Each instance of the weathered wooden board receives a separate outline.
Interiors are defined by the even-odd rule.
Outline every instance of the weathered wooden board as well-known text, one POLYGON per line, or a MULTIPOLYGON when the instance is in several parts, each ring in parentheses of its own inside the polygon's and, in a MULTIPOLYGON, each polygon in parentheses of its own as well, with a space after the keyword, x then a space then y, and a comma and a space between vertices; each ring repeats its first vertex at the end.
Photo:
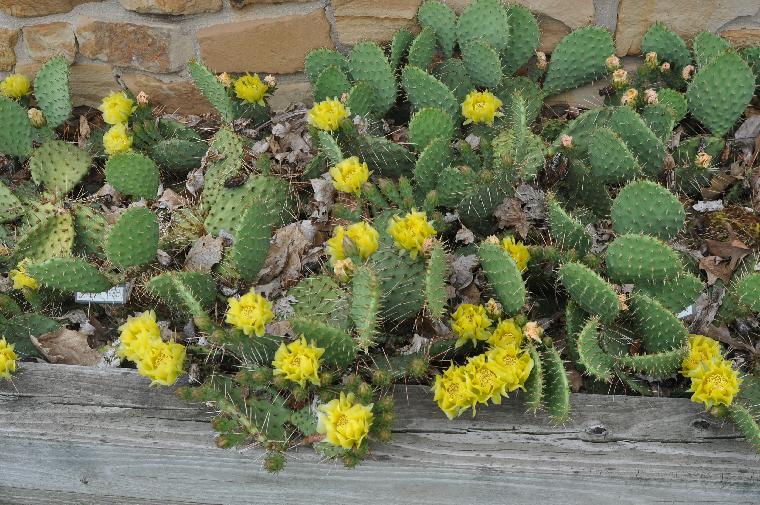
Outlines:
POLYGON ((728 425, 721 425, 687 400, 591 395, 573 395, 573 419, 564 426, 553 426, 541 416, 528 415, 517 401, 478 410, 478 417, 447 421, 432 403, 429 392, 423 387, 398 387, 396 393, 399 415, 392 444, 374 448, 372 460, 351 471, 333 462, 320 461, 309 448, 291 454, 286 471, 272 476, 261 469, 262 452, 257 449, 234 451, 215 448, 206 407, 187 405, 166 389, 148 389, 146 380, 127 370, 109 370, 57 365, 23 364, 13 383, 0 382, 0 504, 151 504, 444 504, 506 503, 607 505, 669 503, 760 504, 760 460, 728 425))

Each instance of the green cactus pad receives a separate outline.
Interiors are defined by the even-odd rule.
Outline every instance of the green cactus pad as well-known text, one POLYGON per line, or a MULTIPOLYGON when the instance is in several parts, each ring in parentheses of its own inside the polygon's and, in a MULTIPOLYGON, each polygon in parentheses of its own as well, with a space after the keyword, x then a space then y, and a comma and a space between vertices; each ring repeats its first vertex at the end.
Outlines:
POLYGON ((496 209, 512 191, 512 187, 506 184, 508 174, 507 177, 503 177, 501 181, 494 180, 487 185, 481 185, 477 187, 464 197, 460 203, 455 207, 463 224, 472 230, 479 233, 488 233, 492 228, 494 219, 493 214, 496 209))
POLYGON ((72 103, 69 88, 69 64, 62 56, 56 56, 45 63, 36 74, 34 81, 34 89, 35 97, 49 127, 54 128, 60 125, 70 117, 72 110, 72 103))
POLYGON ((75 187, 89 171, 91 164, 91 159, 88 153, 69 143, 62 141, 53 140, 47 142, 35 150, 30 159, 30 172, 35 183, 42 185, 49 191, 61 195, 68 193, 75 187))
POLYGON ((593 80, 603 77, 608 73, 605 64, 605 59, 614 53, 614 46, 610 32, 600 27, 590 26, 577 29, 564 37, 554 49, 544 84, 544 90, 547 95, 553 95, 562 91, 578 87, 593 80))
POLYGON ((679 256, 663 242, 653 237, 642 235, 629 234, 617 237, 607 248, 606 257, 607 272, 613 281, 621 284, 642 282, 651 283, 663 282, 667 279, 673 278, 682 272, 683 266, 679 256))
POLYGON ((553 143, 553 147, 557 148, 561 148, 561 135, 567 135, 572 137, 574 147, 577 147, 583 150, 587 149, 597 130, 601 126, 605 125, 616 109, 608 107, 597 107, 584 112, 579 116, 568 123, 553 143))
MULTIPOLYGON (((414 179, 419 192, 423 195, 425 195, 437 186, 440 174, 451 164, 452 153, 449 141, 442 136, 433 140, 421 153, 415 165, 414 172, 414 179)), ((461 200, 461 196, 458 200, 457 201, 461 200)))
POLYGON ((483 270, 498 300, 502 305, 505 315, 509 316, 515 314, 521 310, 525 303, 526 297, 525 285, 520 271, 511 256, 499 245, 484 242, 480 246, 478 252, 483 270))
POLYGON ((233 103, 226 89, 219 81, 215 75, 204 65, 200 62, 191 60, 188 64, 188 70, 196 86, 211 104, 219 113, 222 120, 227 123, 231 123, 235 118, 233 103))
POLYGON ((168 306, 176 310, 181 310, 188 313, 187 309, 183 304, 176 287, 178 281, 193 293, 194 298, 198 300, 202 307, 207 308, 211 307, 214 303, 217 297, 217 292, 216 285, 213 278, 210 274, 203 272, 168 272, 152 277, 144 286, 151 295, 159 299, 168 306))
POLYGON ((348 61, 342 54, 332 49, 320 48, 309 52, 305 60, 305 72, 309 80, 314 84, 325 69, 331 66, 335 66, 346 71, 349 69, 348 61))
POLYGON ((316 320, 296 318, 290 321, 296 334, 303 335, 308 342, 314 342, 316 346, 325 349, 325 351, 321 358, 327 366, 339 368, 345 368, 350 366, 355 359, 357 348, 356 342, 346 333, 342 330, 328 325, 316 320))
POLYGON ((544 399, 543 392, 545 386, 544 381, 544 374, 542 364, 541 357, 534 345, 528 344, 527 349, 533 361, 533 367, 529 376, 525 383, 525 403, 528 410, 535 412, 541 408, 544 399))
POLYGON ((447 299, 446 286, 447 266, 444 248, 440 242, 436 242, 431 250, 427 265, 425 277, 425 296, 427 303, 427 307, 429 316, 434 319, 439 320, 444 316, 447 299))
POLYGON ((348 294, 330 277, 326 275, 316 275, 302 280, 294 287, 288 291, 288 296, 295 299, 292 305, 296 317, 325 321, 332 326, 346 330, 348 326, 348 294))
POLYGON ((755 88, 755 77, 747 63, 735 52, 728 52, 714 59, 707 65, 699 70, 689 85, 687 92, 688 104, 692 114, 716 136, 722 136, 730 130, 744 111, 753 96, 755 88))
POLYGON ((733 290, 737 295, 741 303, 742 303, 748 306, 755 312, 760 312, 760 273, 751 273, 743 277, 733 286, 733 290))
POLYGON ((710 32, 701 32, 693 39, 693 49, 696 62, 698 68, 703 68, 727 51, 731 46, 729 42, 717 35, 710 32))
POLYGON ((684 94, 669 88, 666 88, 658 90, 658 103, 669 108, 670 111, 673 116, 674 123, 679 123, 686 115, 688 107, 686 98, 684 94))
POLYGON ((435 107, 439 108, 455 118, 459 118, 459 105, 456 98, 451 90, 443 83, 420 68, 408 66, 402 70, 402 82, 405 90, 410 101, 416 110, 420 110, 429 107, 435 107))
POLYGON ((657 300, 666 308, 672 312, 679 313, 689 306, 694 303, 705 288, 701 280, 692 274, 687 272, 683 272, 672 278, 660 283, 639 283, 636 287, 644 292, 651 297, 657 300))
POLYGON ((21 158, 26 158, 32 153, 32 128, 26 110, 16 102, 0 94, 0 122, 3 126, 0 130, 0 153, 21 158))
POLYGON ((459 17, 457 24, 457 37, 460 48, 469 42, 476 41, 483 41, 489 43, 498 53, 507 47, 509 40, 509 25, 507 11, 499 0, 475 0, 467 7, 463 11, 459 17))
POLYGON ((734 403, 727 408, 731 419, 745 438, 756 450, 760 452, 760 426, 755 416, 750 408, 740 403, 734 403))
POLYGON ((21 202, 5 184, 0 180, 0 223, 2 223, 14 220, 23 214, 23 208, 21 202))
POLYGON ((397 69, 408 50, 410 45, 414 39, 414 35, 406 28, 399 28, 394 34, 391 44, 390 64, 393 69, 397 69))
POLYGON ((89 254, 102 255, 104 240, 108 233, 109 226, 104 216, 94 209, 85 205, 76 205, 73 210, 76 236, 75 243, 78 251, 85 254, 89 254))
POLYGON ((749 47, 741 49, 740 53, 742 57, 747 63, 750 67, 755 75, 757 85, 760 86, 760 45, 749 47))
POLYGON ((528 109, 526 100, 519 94, 513 95, 510 103, 509 114, 511 124, 510 128, 502 130, 493 141, 494 167, 511 170, 524 180, 533 180, 544 165, 544 144, 541 138, 533 133, 529 128, 528 109))
POLYGON ((666 105, 658 103, 654 103, 645 106, 640 112, 641 117, 645 123, 650 129, 663 143, 667 143, 670 139, 673 133, 673 129, 675 125, 674 112, 666 105))
POLYGON ((642 118, 631 107, 617 107, 611 116, 608 125, 623 141, 631 152, 635 155, 645 174, 650 177, 657 178, 662 174, 663 162, 665 158, 666 150, 663 144, 644 122, 642 118))
POLYGON ((540 31, 537 20, 530 10, 522 5, 513 4, 506 7, 507 11, 509 27, 509 43, 507 48, 503 52, 502 59, 503 71, 505 75, 512 75, 529 61, 535 54, 540 42, 540 31))
POLYGON ((620 304, 616 293, 612 286, 600 276, 586 266, 579 263, 569 262, 562 266, 559 271, 559 278, 574 302, 588 312, 599 317, 602 322, 610 323, 616 318, 620 310, 620 304))
POLYGON ((587 313, 576 304, 572 299, 568 299, 566 303, 565 310, 566 346, 566 350, 570 359, 577 369, 582 371, 583 367, 580 363, 580 359, 578 355, 577 343, 578 337, 588 318, 587 313))
POLYGON ((336 66, 329 66, 320 74, 314 86, 313 95, 315 103, 328 99, 340 99, 343 94, 349 92, 352 86, 342 69, 336 66))
POLYGON ((116 190, 127 195, 147 199, 156 199, 159 183, 159 172, 155 162, 145 155, 130 151, 131 152, 120 153, 110 157, 107 162, 105 167, 106 179, 116 190))
POLYGON ((598 328, 599 322, 596 318, 592 318, 587 322, 579 333, 577 339, 577 352, 580 363, 588 374, 600 381, 606 382, 611 381, 614 363, 614 359, 601 348, 598 337, 598 328))
POLYGON ((418 20, 421 26, 431 28, 434 32, 437 40, 446 58, 451 58, 456 40, 456 25, 457 17, 453 10, 445 4, 436 0, 426 0, 420 7, 417 14, 418 20))
POLYGON ((344 156, 337 142, 329 132, 323 131, 319 131, 318 134, 320 151, 325 154, 330 162, 334 165, 344 161, 344 156))
POLYGON ((681 142, 672 155, 677 164, 675 171, 675 181, 679 190, 693 197, 701 197, 701 188, 709 186, 713 174, 710 170, 695 165, 695 158, 701 148, 716 161, 725 147, 725 141, 721 138, 709 136, 699 136, 690 138, 681 142))
POLYGON ((458 203, 471 191, 477 186, 478 182, 477 174, 468 167, 456 167, 450 166, 443 169, 440 173, 436 187, 438 205, 445 207, 449 207, 454 206, 458 203))
POLYGON ((455 58, 451 58, 434 67, 433 74, 439 81, 447 86, 452 92, 456 102, 462 102, 471 91, 475 90, 475 85, 473 84, 461 59, 455 58))
POLYGON ((555 423, 564 423, 570 417, 570 391, 569 382, 563 361, 557 349, 553 346, 549 346, 542 352, 542 366, 544 373, 544 401, 547 412, 555 423))
POLYGON ((73 292, 77 291, 94 293, 107 291, 112 285, 99 270, 83 259, 77 258, 53 258, 38 264, 30 264, 27 268, 28 273, 45 286, 64 292, 73 292))
POLYGON ((374 111, 380 117, 384 116, 387 111, 396 103, 396 80, 394 71, 382 50, 378 45, 372 42, 360 42, 353 47, 349 56, 349 69, 354 80, 367 82, 372 87, 375 93, 374 111))
POLYGON ((658 55, 658 59, 663 62, 669 62, 679 69, 691 64, 691 54, 684 40, 674 32, 668 29, 664 23, 658 21, 650 27, 643 37, 641 44, 641 52, 645 54, 650 52, 654 52, 658 55))
POLYGON ((370 264, 376 273, 380 282, 383 295, 381 316, 390 322, 396 323, 415 317, 424 306, 425 264, 420 258, 413 259, 407 254, 402 253, 392 244, 381 244, 380 248, 371 258, 370 264))
POLYGON ((183 173, 201 166, 202 159, 208 149, 208 145, 200 139, 196 140, 177 138, 172 138, 160 141, 152 146, 149 152, 152 159, 166 170, 183 173))
POLYGON ((356 337, 359 348, 366 352, 374 345, 379 323, 381 296, 378 278, 374 271, 369 266, 361 266, 354 272, 352 280, 352 292, 350 314, 356 333, 356 337))
POLYGON ((680 348, 685 345, 688 334, 686 327, 669 311, 661 303, 642 293, 635 293, 631 296, 633 320, 636 328, 643 342, 647 353, 654 354, 680 348))
POLYGON ((367 116, 372 114, 374 102, 373 89, 367 82, 359 82, 351 88, 348 94, 346 105, 352 116, 367 116))
POLYGON ((108 258, 115 264, 123 268, 147 264, 156 259, 159 234, 157 216, 147 208, 133 207, 124 212, 111 230, 106 240, 105 249, 108 258))
POLYGON ((413 171, 414 159, 413 154, 403 146, 385 138, 359 134, 354 128, 342 128, 339 132, 339 139, 344 151, 358 157, 367 164, 370 170, 375 174, 383 176, 396 177, 409 174, 413 171))
POLYGON ((462 56, 462 60, 467 71, 473 83, 477 86, 489 88, 497 87, 502 78, 502 71, 499 53, 487 43, 479 40, 471 40, 461 45, 462 56))
POLYGON ((620 235, 632 233, 638 233, 650 235, 663 240, 669 240, 675 237, 684 226, 686 214, 683 206, 676 196, 662 186, 650 181, 641 180, 632 182, 625 186, 614 200, 611 212, 613 224, 613 230, 620 235))
POLYGON ((409 123, 409 140, 415 147, 417 151, 422 152, 435 138, 442 138, 448 142, 454 136, 454 125, 452 117, 441 109, 435 108, 424 108, 414 114, 409 123))
POLYGON ((550 235, 559 248, 566 251, 575 249, 579 254, 583 255, 589 252, 593 243, 593 238, 579 220, 575 217, 569 214, 552 198, 547 201, 549 228, 550 235))
POLYGON ((543 106, 544 92, 537 84, 526 77, 521 76, 504 78, 493 92, 497 97, 501 99, 504 104, 502 108, 504 115, 503 122, 507 124, 512 124, 516 121, 512 114, 515 109, 515 102, 519 96, 524 102, 524 113, 526 126, 532 124, 538 116, 543 106))
POLYGON ((245 212, 239 222, 235 231, 235 240, 232 252, 236 270, 245 281, 251 282, 256 279, 260 270, 264 265, 269 250, 273 224, 273 220, 277 217, 268 209, 269 202, 255 202, 245 212))
POLYGON ((666 377, 678 372, 683 360, 688 353, 688 349, 684 347, 652 354, 624 355, 619 357, 618 362, 624 367, 629 369, 634 372, 644 374, 656 378, 666 377))
POLYGON ((270 225, 275 226, 280 226, 290 212, 289 185, 287 180, 273 176, 259 175, 250 177, 242 186, 231 188, 223 188, 218 195, 204 222, 207 232, 218 235, 223 229, 232 234, 238 225, 246 210, 254 205, 259 204, 261 209, 266 209, 266 216, 270 225))
POLYGON ((215 161, 211 162, 205 173, 204 189, 201 198, 201 210, 207 211, 214 205, 219 195, 225 192, 224 184, 226 180, 236 175, 241 171, 243 160, 243 139, 228 128, 221 128, 215 135, 211 142, 210 153, 214 155, 215 161))
POLYGON ((41 262, 50 258, 69 257, 72 251, 75 234, 73 218, 68 212, 60 212, 47 217, 28 230, 17 243, 14 258, 17 262, 27 258, 33 262, 41 262))
POLYGON ((423 69, 427 69, 431 63, 436 49, 436 36, 434 30, 429 27, 424 27, 414 40, 409 48, 407 59, 409 64, 423 69))

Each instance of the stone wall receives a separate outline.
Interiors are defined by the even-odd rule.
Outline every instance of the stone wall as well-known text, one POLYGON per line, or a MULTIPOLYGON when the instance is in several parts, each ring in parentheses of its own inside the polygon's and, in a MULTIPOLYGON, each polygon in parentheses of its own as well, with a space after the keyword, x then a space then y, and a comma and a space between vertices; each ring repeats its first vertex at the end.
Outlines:
MULTIPOLYGON (((71 78, 75 104, 95 105, 102 96, 124 84, 135 92, 144 91, 168 109, 188 113, 207 112, 208 106, 189 82, 185 66, 187 59, 200 56, 214 71, 271 73, 277 75, 280 85, 272 104, 279 109, 291 101, 309 102, 309 86, 302 73, 304 55, 314 47, 335 47, 343 50, 362 39, 387 42, 398 27, 415 27, 415 14, 421 0, 0 0, 0 76, 13 71, 31 76, 45 59, 60 53, 73 62, 71 78)), ((760 3, 756 0, 515 0, 533 9, 541 23, 543 50, 550 51, 560 38, 576 27, 596 23, 614 31, 619 56, 637 54, 642 36, 651 23, 660 19, 688 39, 704 29, 719 33, 740 46, 760 44, 760 3)), ((444 0, 459 12, 470 0, 444 0)))

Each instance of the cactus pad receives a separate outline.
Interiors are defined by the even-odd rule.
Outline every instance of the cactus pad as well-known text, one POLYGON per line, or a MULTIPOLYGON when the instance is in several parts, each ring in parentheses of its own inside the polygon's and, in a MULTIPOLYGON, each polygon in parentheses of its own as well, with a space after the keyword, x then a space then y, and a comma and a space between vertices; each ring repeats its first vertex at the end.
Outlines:
POLYGON ((606 262, 608 274, 613 281, 619 283, 634 283, 643 282, 652 283, 663 282, 678 275, 683 270, 683 266, 678 255, 664 243, 656 238, 643 235, 628 234, 617 237, 608 247, 606 255, 606 262))
POLYGON ((549 227, 550 235, 559 248, 563 250, 570 250, 575 249, 581 255, 585 254, 590 250, 593 243, 593 238, 579 220, 575 217, 569 214, 557 203, 555 199, 549 199, 547 203, 549 227))
POLYGON ((0 181, 0 223, 11 221, 19 217, 23 212, 23 207, 21 202, 5 184, 0 181))
POLYGON ((625 186, 619 193, 613 203, 611 214, 613 222, 613 230, 618 234, 636 233, 647 234, 663 240, 669 240, 675 237, 684 225, 686 215, 683 206, 675 195, 662 186, 650 181, 634 181, 625 186))
POLYGON ((491 287, 496 295, 497 300, 501 303, 506 315, 513 315, 520 311, 525 303, 526 297, 526 289, 520 271, 511 256, 499 245, 484 242, 480 246, 478 253, 482 267, 491 287))
POLYGON ((578 335, 577 340, 577 351, 579 362, 591 376, 598 380, 606 382, 611 380, 614 363, 614 359, 602 349, 599 343, 598 332, 599 321, 593 317, 584 326, 578 335))
POLYGON ((17 243, 14 258, 17 262, 27 257, 31 262, 40 262, 52 258, 67 257, 71 255, 75 234, 73 218, 68 212, 60 212, 49 216, 42 220, 27 231, 17 243))
POLYGON ((316 275, 302 280, 294 287, 288 291, 288 296, 296 299, 292 304, 296 317, 325 321, 331 325, 347 330, 348 307, 348 294, 330 277, 326 275, 316 275))
POLYGON ((361 266, 354 272, 352 280, 352 293, 350 309, 350 315, 355 327, 357 341, 359 348, 366 351, 374 345, 378 327, 380 310, 381 296, 378 278, 374 271, 369 266, 361 266))
POLYGON ((451 90, 445 84, 418 67, 408 66, 402 70, 402 82, 408 98, 416 110, 420 110, 429 107, 436 107, 441 109, 447 113, 452 117, 459 118, 459 105, 456 98, 451 90))
POLYGON ((381 48, 372 42, 360 42, 353 47, 349 56, 349 67, 352 77, 357 81, 363 81, 369 84, 374 89, 374 112, 381 118, 396 102, 396 80, 394 70, 390 65, 381 48))
POLYGON ((117 265, 124 268, 146 264, 156 259, 159 235, 158 222, 155 214, 146 208, 134 207, 129 209, 123 214, 112 228, 106 240, 105 249, 108 258, 117 265))
POLYGON ((575 303, 591 314, 596 315, 604 322, 611 322, 618 316, 620 304, 616 293, 611 285, 589 268, 579 263, 569 262, 561 267, 559 271, 559 278, 575 303))
POLYGON ((304 336, 308 342, 314 342, 316 346, 325 349, 322 359, 328 366, 340 368, 346 368, 352 364, 356 356, 357 346, 354 340, 346 333, 342 330, 328 325, 316 320, 308 319, 296 318, 290 321, 296 334, 304 336))
POLYGON ((655 22, 644 35, 641 44, 641 50, 643 54, 654 52, 658 55, 659 60, 665 62, 669 62, 679 69, 691 63, 691 54, 684 40, 674 32, 670 30, 661 22, 655 22))
POLYGON ((147 199, 156 199, 159 183, 159 173, 155 162, 145 155, 132 151, 120 153, 110 157, 107 162, 105 167, 106 179, 116 190, 130 196, 147 199))
POLYGON ((88 153, 71 144, 61 141, 54 140, 47 142, 34 151, 30 160, 30 170, 35 183, 42 185, 49 191, 59 194, 66 194, 74 188, 90 170, 91 159, 88 153))
POLYGON ((733 290, 737 295, 740 301, 751 308, 755 312, 760 312, 760 273, 752 273, 741 278, 733 288, 733 290))
POLYGON ((45 286, 65 292, 89 292, 93 293, 105 291, 111 287, 111 283, 101 274, 99 270, 81 258, 53 258, 38 264, 31 264, 27 267, 28 273, 45 286))
POLYGON ((509 27, 509 42, 508 46, 502 53, 502 57, 503 71, 505 75, 512 75, 533 57, 540 42, 540 32, 537 20, 530 10, 522 5, 512 4, 507 7, 507 11, 509 27))
POLYGON ((232 122, 235 118, 233 103, 225 88, 208 68, 200 62, 194 61, 188 62, 188 70, 196 86, 211 104, 219 113, 223 121, 228 123, 232 122))
POLYGON ((72 103, 69 90, 69 64, 62 56, 56 56, 45 63, 36 74, 34 81, 35 97, 48 125, 54 129, 68 119, 72 111, 72 103))
POLYGON ((611 34, 601 27, 591 26, 578 29, 565 36, 554 49, 544 85, 544 90, 547 95, 553 95, 565 90, 571 89, 606 75, 607 71, 605 64, 606 58, 615 53, 611 34))
POLYGON ((469 42, 476 41, 485 41, 499 53, 506 47, 509 41, 509 23, 506 9, 499 0, 476 0, 464 9, 459 17, 457 25, 457 36, 460 48, 469 42))
POLYGON ((634 323, 648 353, 658 353, 683 347, 686 342, 688 331, 678 319, 660 303, 647 295, 635 292, 631 299, 633 306, 633 317, 634 323))
POLYGON ((411 119, 409 123, 409 140, 420 153, 435 139, 440 137, 449 142, 454 134, 454 126, 452 117, 441 109, 435 108, 425 108, 418 111, 411 119))
POLYGON ((409 64, 423 69, 427 69, 431 63, 436 49, 436 36, 434 30, 429 27, 425 27, 420 32, 409 47, 407 59, 409 64))
POLYGON ((31 154, 32 148, 32 128, 26 110, 16 102, 0 94, 0 122, 3 126, 0 130, 0 153, 21 158, 26 158, 31 154))

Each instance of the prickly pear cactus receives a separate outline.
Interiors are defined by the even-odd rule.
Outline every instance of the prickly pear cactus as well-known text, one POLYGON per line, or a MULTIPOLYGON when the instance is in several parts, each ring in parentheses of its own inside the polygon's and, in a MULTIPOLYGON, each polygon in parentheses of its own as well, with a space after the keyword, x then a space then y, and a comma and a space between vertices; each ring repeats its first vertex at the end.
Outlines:
POLYGON ((154 213, 144 207, 135 207, 125 211, 110 231, 105 244, 105 250, 109 260, 120 267, 125 268, 143 265, 155 260, 157 252, 159 234, 157 218, 154 213))

